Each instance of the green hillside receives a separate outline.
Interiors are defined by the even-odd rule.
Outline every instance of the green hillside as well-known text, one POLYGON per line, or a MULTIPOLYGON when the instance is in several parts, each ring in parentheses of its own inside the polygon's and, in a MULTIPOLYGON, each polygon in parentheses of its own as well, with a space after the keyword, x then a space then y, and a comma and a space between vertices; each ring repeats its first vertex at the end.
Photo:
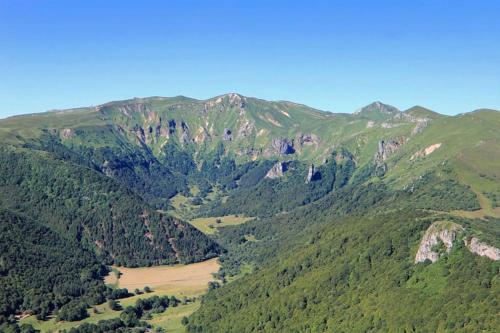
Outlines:
POLYGON ((150 97, 111 102, 99 106, 12 117, 0 121, 0 207, 4 249, 0 257, 0 325, 15 325, 14 315, 29 311, 41 317, 76 312, 111 298, 111 290, 103 286, 102 277, 110 264, 133 267, 196 262, 218 256, 222 267, 198 311, 184 321, 188 331, 217 332, 427 332, 493 331, 498 326, 499 266, 496 257, 500 242, 500 111, 485 109, 455 116, 445 116, 418 105, 405 111, 377 101, 351 114, 336 114, 285 101, 267 101, 232 93, 205 100, 182 97, 150 97), (188 223, 197 217, 221 222, 205 234, 188 223), (445 236, 431 235, 436 220, 447 228, 445 236), (243 223, 221 223, 227 216, 242 219, 243 223), (28 265, 37 258, 30 245, 36 242, 40 263, 28 265), (28 275, 45 274, 37 283, 28 280, 28 275), (417 252, 428 259, 418 263, 417 252), (17 263, 11 260, 13 252, 19 256, 17 263), (452 240, 438 238, 452 235, 452 240))

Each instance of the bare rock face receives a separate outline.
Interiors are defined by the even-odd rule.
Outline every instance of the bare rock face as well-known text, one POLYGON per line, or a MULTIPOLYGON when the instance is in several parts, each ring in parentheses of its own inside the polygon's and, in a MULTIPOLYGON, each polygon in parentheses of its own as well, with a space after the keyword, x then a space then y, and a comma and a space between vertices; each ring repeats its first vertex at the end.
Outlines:
POLYGON ((278 178, 283 177, 284 173, 286 170, 286 164, 283 162, 278 162, 273 165, 273 166, 267 173, 265 177, 265 178, 274 179, 278 178))
POLYGON ((300 152, 303 147, 308 146, 313 146, 318 149, 320 139, 318 138, 320 137, 315 134, 311 133, 303 134, 305 133, 298 133, 295 138, 294 143, 294 148, 295 148, 300 152))
POLYGON ((203 126, 199 127, 196 135, 194 138, 194 142, 198 144, 211 140, 210 134, 208 132, 203 126))
POLYGON ((412 135, 415 135, 421 133, 428 125, 430 121, 429 120, 424 118, 425 119, 418 119, 416 122, 416 124, 412 131, 412 135))
POLYGON ((229 128, 224 128, 223 133, 222 140, 227 141, 232 141, 233 136, 231 130, 227 129, 229 128))
POLYGON ((402 144, 401 142, 394 139, 390 139, 386 141, 383 140, 379 141, 378 146, 377 156, 383 160, 384 161, 391 155, 399 149, 402 144))
MULTIPOLYGON (((464 231, 463 227, 455 223, 443 221, 439 221, 433 223, 426 231, 424 236, 421 241, 420 245, 415 258, 416 263, 424 261, 428 259, 433 262, 439 259, 440 255, 447 253, 451 250, 453 243, 460 233, 464 231), (439 247, 440 241, 444 247, 444 253, 435 247, 439 247)), ((496 261, 500 260, 500 249, 494 247, 481 242, 477 237, 472 237, 469 242, 464 238, 463 240, 468 249, 473 253, 484 256, 496 261)))
POLYGON ((137 124, 130 129, 130 130, 136 137, 139 142, 144 143, 146 142, 146 136, 145 132, 143 128, 137 124))
POLYGON ((193 139, 192 139, 188 125, 183 121, 181 123, 181 135, 180 139, 181 143, 186 144, 188 144, 193 143, 193 139))
POLYGON ((308 173, 306 179, 306 184, 307 184, 313 181, 316 173, 315 166, 312 164, 311 164, 308 170, 308 173))
POLYGON ((485 256, 491 259, 496 261, 500 260, 500 249, 493 247, 481 242, 477 238, 473 237, 467 245, 470 251, 481 256, 485 256))
POLYGON ((378 148, 376 153, 374 157, 375 164, 378 166, 382 166, 387 159, 393 154, 403 145, 404 141, 402 138, 398 138, 400 139, 396 139, 382 140, 378 142, 378 148))
POLYGON ((433 223, 426 231, 424 236, 421 241, 420 245, 415 258, 415 263, 422 262, 428 259, 433 262, 437 261, 443 253, 439 253, 435 248, 441 241, 445 248, 445 252, 448 253, 451 249, 456 238, 459 232, 463 231, 463 229, 460 225, 450 222, 439 221, 433 223))
POLYGON ((221 112, 225 111, 226 108, 238 108, 240 111, 240 115, 244 113, 244 109, 246 105, 246 97, 240 95, 235 93, 228 93, 230 94, 223 95, 216 98, 211 99, 206 102, 203 108, 204 113, 208 112, 210 108, 217 108, 221 112))
POLYGON ((286 138, 274 138, 271 142, 269 147, 266 149, 265 153, 267 156, 274 155, 282 155, 293 154, 295 151, 293 147, 293 141, 290 140, 286 138))
POLYGON ((76 136, 76 134, 74 130, 69 128, 65 128, 60 131, 60 138, 64 140, 66 139, 70 139, 76 136))
POLYGON ((319 137, 315 134, 310 133, 308 134, 300 134, 300 136, 298 138, 298 142, 301 146, 308 145, 318 145, 319 141, 319 137))
POLYGON ((118 111, 130 118, 131 118, 133 113, 148 113, 148 115, 151 111, 148 106, 149 105, 139 102, 134 102, 127 104, 118 106, 118 111))
POLYGON ((229 105, 235 107, 242 109, 245 107, 246 102, 246 98, 238 94, 234 93, 228 93, 227 96, 229 100, 229 105))
POLYGON ((420 158, 422 158, 432 153, 441 147, 441 143, 437 143, 429 146, 422 150, 418 151, 411 156, 410 160, 414 160, 420 158))
POLYGON ((241 138, 249 136, 255 128, 255 124, 252 121, 244 120, 242 124, 240 126, 237 133, 237 137, 241 138))

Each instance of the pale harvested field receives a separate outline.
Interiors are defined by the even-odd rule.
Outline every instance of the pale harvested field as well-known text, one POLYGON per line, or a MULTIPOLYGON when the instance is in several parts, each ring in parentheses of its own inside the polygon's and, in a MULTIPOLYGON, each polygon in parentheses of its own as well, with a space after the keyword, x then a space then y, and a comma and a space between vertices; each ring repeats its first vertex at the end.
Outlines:
MULTIPOLYGON (((212 274, 218 271, 220 266, 217 257, 203 262, 186 265, 164 266, 159 266, 143 268, 135 268, 113 267, 123 273, 115 285, 120 288, 126 288, 132 291, 137 288, 142 289, 146 286, 156 289, 168 290, 173 293, 183 290, 187 293, 196 292, 207 288, 208 282, 214 280, 212 274)), ((116 280, 115 276, 112 272, 106 279, 106 283, 110 284, 114 284, 116 280)))

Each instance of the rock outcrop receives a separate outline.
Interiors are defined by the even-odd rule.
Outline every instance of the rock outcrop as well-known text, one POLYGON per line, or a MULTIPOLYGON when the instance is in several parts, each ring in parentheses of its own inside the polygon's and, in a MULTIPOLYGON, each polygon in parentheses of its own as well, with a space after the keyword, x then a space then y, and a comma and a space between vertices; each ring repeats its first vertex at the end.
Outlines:
POLYGON ((65 128, 60 131, 60 138, 64 140, 70 139, 76 136, 76 134, 74 130, 69 128, 65 128))
POLYGON ((244 120, 240 126, 237 133, 237 137, 242 138, 249 136, 255 128, 255 125, 253 121, 245 120, 244 120))
POLYGON ((240 114, 244 113, 244 109, 246 105, 246 97, 240 95, 235 93, 229 93, 209 100, 204 104, 202 112, 206 113, 211 108, 218 107, 219 111, 225 111, 226 108, 240 108, 240 114))
POLYGON ((430 120, 425 118, 423 119, 418 119, 416 122, 416 124, 412 131, 412 135, 415 135, 421 133, 428 125, 430 121, 430 120))
POLYGON ((402 146, 404 142, 404 138, 401 137, 396 139, 393 138, 388 140, 382 140, 378 142, 378 148, 376 153, 374 157, 374 162, 377 169, 379 173, 383 174, 387 173, 388 165, 384 162, 402 146))
POLYGON ((466 242, 467 246, 471 252, 477 254, 481 256, 485 256, 491 259, 496 261, 500 260, 500 249, 488 245, 484 243, 480 242, 478 238, 472 237, 470 241, 468 243, 466 242))
POLYGON ((308 173, 306 179, 306 184, 307 184, 313 181, 316 173, 315 166, 312 164, 311 164, 308 170, 308 173))
POLYGON ((444 252, 448 253, 451 249, 456 238, 459 232, 463 231, 463 228, 459 225, 451 222, 439 221, 433 223, 426 231, 420 243, 415 259, 415 263, 422 262, 428 259, 432 262, 436 262, 443 253, 441 253, 434 248, 439 245, 440 241, 444 244, 444 252))
POLYGON ((413 160, 418 158, 422 158, 432 153, 436 150, 440 148, 442 144, 441 143, 437 143, 429 146, 422 150, 418 151, 411 156, 410 160, 413 160))
POLYGON ((222 140, 225 141, 232 141, 232 136, 233 138, 231 130, 227 129, 229 128, 224 128, 223 133, 222 140))
POLYGON ((310 134, 305 134, 299 133, 297 136, 296 140, 299 146, 300 145, 302 148, 303 146, 312 145, 317 146, 319 143, 319 138, 316 134, 308 133, 310 134))
POLYGON ((293 147, 293 141, 290 140, 286 138, 273 138, 269 146, 264 153, 268 156, 273 155, 282 155, 293 154, 295 151, 293 147))
MULTIPOLYGON (((464 230, 463 227, 455 223, 444 221, 439 221, 433 223, 426 231, 420 243, 415 259, 415 263, 423 262, 427 259, 433 262, 437 261, 441 255, 450 252, 454 242, 464 230), (440 247, 440 242, 444 248, 440 247)), ((484 256, 496 261, 500 260, 500 249, 494 247, 481 242, 477 237, 472 237, 469 242, 464 236, 463 240, 468 249, 473 253, 484 256)))
POLYGON ((274 179, 278 178, 283 177, 284 173, 286 170, 286 166, 285 162, 278 162, 273 165, 273 166, 267 173, 265 177, 266 178, 270 179, 274 179))
MULTIPOLYGON (((127 104, 121 105, 117 107, 118 111, 120 112, 129 118, 132 118, 132 114, 135 113, 145 113, 145 114, 150 111, 149 107, 147 104, 139 102, 133 102, 127 104)), ((103 107, 107 105, 104 105, 100 107, 103 107)))
POLYGON ((188 125, 183 121, 181 123, 181 135, 180 140, 182 144, 188 144, 193 143, 193 139, 192 139, 188 125))
POLYGON ((403 140, 399 139, 390 139, 386 141, 382 140, 378 142, 378 147, 377 152, 375 155, 375 162, 378 164, 385 161, 402 146, 403 142, 403 140))

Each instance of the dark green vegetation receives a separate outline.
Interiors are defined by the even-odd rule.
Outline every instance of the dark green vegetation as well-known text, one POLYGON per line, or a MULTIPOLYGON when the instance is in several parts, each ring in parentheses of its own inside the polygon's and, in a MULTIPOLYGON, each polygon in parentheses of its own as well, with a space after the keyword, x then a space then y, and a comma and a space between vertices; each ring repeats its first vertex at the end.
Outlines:
POLYGON ((302 243, 285 250, 275 257, 261 249, 270 256, 259 269, 225 287, 209 292, 201 309, 190 318, 188 325, 189 330, 195 332, 277 332, 401 332, 467 332, 477 330, 493 332, 498 328, 498 297, 500 292, 499 263, 471 254, 459 240, 451 253, 433 264, 413 264, 414 249, 429 222, 407 210, 386 214, 337 218, 321 228, 308 230, 309 237, 302 238, 302 243))
POLYGON ((154 296, 149 298, 137 300, 135 306, 129 306, 124 309, 119 318, 99 321, 97 324, 85 323, 78 327, 70 329, 68 333, 83 333, 116 332, 137 332, 137 329, 144 330, 151 327, 150 325, 140 319, 149 317, 153 314, 162 313, 169 307, 176 307, 180 302, 177 298, 165 296, 154 296))
POLYGON ((76 299, 93 304, 102 303, 105 299, 106 287, 97 279, 106 272, 106 267, 100 264, 91 252, 83 249, 74 242, 69 241, 52 230, 32 220, 3 209, 0 213, 0 248, 1 258, 0 277, 1 289, 0 312, 4 319, 18 310, 30 310, 43 319, 55 309, 76 299))
MULTIPOLYGON (((242 263, 252 263, 254 272, 226 286, 209 292, 200 310, 190 318, 186 328, 194 332, 250 332, 254 331, 281 332, 312 332, 333 331, 337 332, 398 331, 416 332, 427 331, 467 332, 479 328, 493 333, 498 325, 498 298, 500 294, 499 263, 470 253, 459 239, 451 252, 433 264, 413 264, 413 258, 423 233, 438 216, 425 211, 416 211, 412 208, 420 201, 427 202, 433 195, 425 196, 421 193, 395 193, 380 185, 348 186, 312 204, 289 213, 221 229, 218 235, 220 242, 230 251, 220 259, 223 263, 222 278, 237 272, 242 263), (259 242, 245 241, 244 235, 253 234, 259 242)), ((480 230, 485 221, 464 220, 447 217, 468 226, 472 230, 480 230)), ((487 229, 491 239, 500 239, 498 223, 487 229)))
MULTIPOLYGON (((15 117, 0 121, 0 222, 2 228, 0 262, 0 322, 15 330, 13 315, 27 310, 44 318, 50 315, 65 321, 78 320, 88 315, 88 307, 108 301, 111 307, 120 306, 114 300, 126 296, 128 291, 107 289, 101 280, 109 264, 136 266, 194 262, 220 255, 220 282, 212 283, 199 311, 183 321, 189 331, 216 332, 282 331, 287 332, 411 332, 434 331, 444 332, 493 331, 498 325, 499 263, 471 253, 459 238, 448 254, 440 243, 433 247, 443 256, 435 263, 414 263, 415 254, 426 229, 436 220, 450 220, 462 226, 467 237, 473 236, 490 245, 499 247, 500 149, 500 113, 494 110, 482 110, 450 118, 418 106, 403 112, 377 101, 352 115, 327 113, 289 102, 271 102, 230 94, 203 101, 181 97, 136 99, 105 104, 101 106, 15 117), (210 238, 180 219, 231 215, 257 217, 245 224, 218 227, 210 238)), ((74 332, 144 329, 143 317, 160 308, 156 303, 127 308, 119 318, 74 328, 74 332)))
POLYGON ((1 149, 0 154, 0 185, 2 189, 0 196, 3 207, 36 217, 37 221, 63 234, 66 238, 77 241, 84 247, 91 249, 106 262, 130 266, 142 266, 150 264, 174 263, 177 255, 183 262, 191 262, 217 255, 218 248, 198 231, 188 225, 158 213, 152 209, 131 191, 119 185, 112 179, 94 171, 66 162, 55 160, 37 152, 17 149, 1 149))

